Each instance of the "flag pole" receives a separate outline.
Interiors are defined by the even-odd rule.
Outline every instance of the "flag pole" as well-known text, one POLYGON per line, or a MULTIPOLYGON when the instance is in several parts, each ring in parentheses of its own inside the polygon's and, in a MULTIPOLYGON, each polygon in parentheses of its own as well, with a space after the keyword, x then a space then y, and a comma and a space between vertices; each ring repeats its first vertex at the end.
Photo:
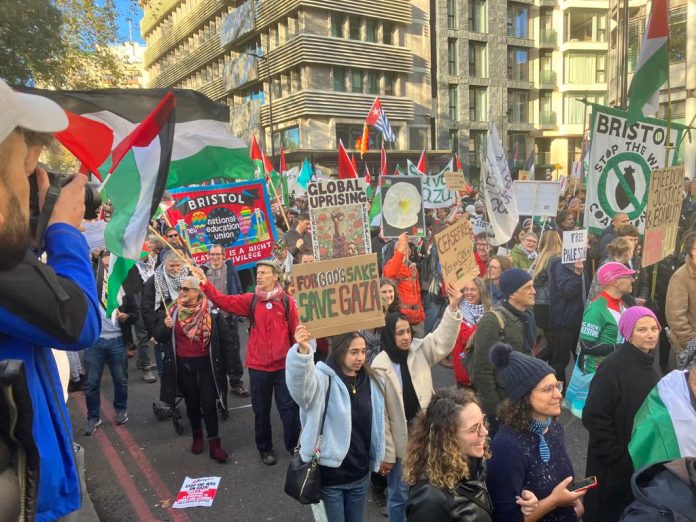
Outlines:
POLYGON ((189 259, 184 256, 179 252, 178 248, 175 247, 165 238, 153 227, 149 224, 148 228, 154 235, 168 246, 170 247, 170 250, 174 252, 182 261, 185 264, 190 268, 194 268, 189 259))
MULTIPOLYGON (((290 225, 283 207, 283 205, 279 197, 272 180, 268 174, 267 179, 267 184, 270 186, 275 198, 279 205, 280 210, 286 226, 289 231, 290 229, 290 225)), ((281 182, 282 184, 282 177, 281 182)), ((282 174, 279 175, 282 176, 282 174)))

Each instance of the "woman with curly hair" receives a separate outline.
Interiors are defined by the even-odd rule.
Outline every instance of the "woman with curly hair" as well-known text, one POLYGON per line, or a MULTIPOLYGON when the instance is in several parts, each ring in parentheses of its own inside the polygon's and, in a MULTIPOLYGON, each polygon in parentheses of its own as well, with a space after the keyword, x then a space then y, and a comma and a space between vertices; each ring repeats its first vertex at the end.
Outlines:
MULTIPOLYGON (((453 521, 488 522, 492 520, 492 506, 485 482, 485 459, 489 457, 486 421, 477 397, 472 390, 445 389, 435 393, 426 412, 420 414, 413 428, 407 455, 404 460, 405 478, 411 486, 406 508, 408 522, 453 521)), ((530 491, 522 491, 517 501, 525 515, 532 513, 539 502, 530 491)))
POLYGON ((514 351, 510 345, 499 343, 491 348, 489 357, 509 395, 498 407, 497 418, 501 426, 491 445, 492 457, 489 461, 487 483, 494 510, 493 520, 501 522, 522 521, 524 516, 525 522, 540 520, 548 522, 574 522, 582 517, 584 509, 580 498, 585 494, 584 490, 572 492, 567 489, 573 479, 574 471, 564 443, 564 433, 561 424, 555 420, 561 413, 561 407, 563 383, 557 380, 553 368, 545 362, 514 351), (530 515, 521 514, 516 498, 517 493, 524 485, 540 499, 538 508, 530 515))

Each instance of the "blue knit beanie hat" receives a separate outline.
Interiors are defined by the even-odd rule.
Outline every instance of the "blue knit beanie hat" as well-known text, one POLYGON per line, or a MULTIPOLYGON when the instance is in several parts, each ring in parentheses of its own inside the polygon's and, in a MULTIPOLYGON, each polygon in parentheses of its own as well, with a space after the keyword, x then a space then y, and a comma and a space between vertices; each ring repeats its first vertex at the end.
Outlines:
POLYGON ((499 288, 506 300, 507 299, 520 288, 533 279, 527 271, 518 268, 512 268, 504 271, 501 275, 499 281, 499 288))
POLYGON ((550 374, 555 374, 554 370, 550 365, 543 361, 515 351, 509 344, 496 343, 489 352, 490 361, 496 368, 505 388, 512 399, 518 401, 530 393, 538 384, 542 380, 550 374))

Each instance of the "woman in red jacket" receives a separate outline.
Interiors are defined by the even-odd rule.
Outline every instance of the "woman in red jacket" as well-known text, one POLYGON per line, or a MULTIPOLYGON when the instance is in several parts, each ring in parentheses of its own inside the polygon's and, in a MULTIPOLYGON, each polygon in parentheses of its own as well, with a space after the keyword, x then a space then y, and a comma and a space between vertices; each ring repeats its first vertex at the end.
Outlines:
POLYGON ((456 382, 458 387, 471 387, 471 381, 467 371, 462 362, 461 356, 471 335, 475 332, 477 323, 485 311, 489 309, 491 305, 491 300, 486 287, 484 280, 478 277, 463 286, 462 292, 465 298, 459 303, 459 310, 463 317, 459 334, 452 353, 453 368, 456 382))

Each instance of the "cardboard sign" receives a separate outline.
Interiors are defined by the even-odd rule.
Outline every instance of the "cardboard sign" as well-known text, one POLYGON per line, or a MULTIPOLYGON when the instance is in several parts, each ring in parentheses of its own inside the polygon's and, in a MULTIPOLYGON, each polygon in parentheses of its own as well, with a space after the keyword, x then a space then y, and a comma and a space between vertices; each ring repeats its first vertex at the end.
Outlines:
POLYGON ((293 270, 297 295, 299 321, 309 329, 313 337, 317 338, 384 326, 384 321, 376 254, 294 265, 293 270))
POLYGON ((455 192, 464 191, 468 188, 468 184, 467 184, 463 173, 459 172, 450 171, 444 173, 444 178, 446 187, 450 190, 455 192))
POLYGON ((194 507, 211 507, 222 477, 212 477, 194 478, 186 477, 174 503, 172 504, 172 508, 179 509, 194 507))
POLYGON ((216 185, 198 189, 186 188, 170 190, 175 203, 167 212, 170 222, 176 227, 198 266, 208 261, 208 252, 211 244, 220 244, 225 248, 226 258, 231 260, 238 269, 254 266, 257 261, 270 258, 276 231, 265 183, 261 181, 251 181, 233 184, 216 185))
POLYGON ((518 173, 518 181, 525 181, 529 180, 529 171, 523 170, 519 170, 518 173))
POLYGON ((425 218, 423 204, 423 176, 381 176, 382 218, 382 232, 384 239, 395 238, 405 232, 412 237, 425 237, 425 218))
POLYGON ((360 179, 351 179, 341 180, 329 179, 308 183, 307 190, 313 249, 313 257, 318 260, 334 259, 367 254, 371 253, 371 241, 368 212, 369 212, 364 180, 360 179))
POLYGON ((644 244, 642 258, 642 266, 647 266, 657 263, 674 252, 681 209, 684 172, 684 166, 678 166, 652 170, 648 194, 648 200, 645 218, 645 225, 644 244))
POLYGON ((556 181, 514 181, 514 192, 517 203, 518 211, 520 216, 534 216, 545 217, 556 216, 558 208, 558 202, 560 190, 560 182, 556 181))
POLYGON ((460 220, 434 236, 440 263, 442 268, 443 280, 461 290, 467 282, 469 282, 479 275, 480 271, 474 256, 474 250, 471 239, 472 231, 470 223, 464 220, 460 220))
MULTIPOLYGON (((579 261, 582 261, 586 260, 588 240, 588 232, 585 228, 584 230, 566 231, 563 234, 562 264, 573 264, 579 261)), ((553 231, 548 233, 554 233, 553 231)))

